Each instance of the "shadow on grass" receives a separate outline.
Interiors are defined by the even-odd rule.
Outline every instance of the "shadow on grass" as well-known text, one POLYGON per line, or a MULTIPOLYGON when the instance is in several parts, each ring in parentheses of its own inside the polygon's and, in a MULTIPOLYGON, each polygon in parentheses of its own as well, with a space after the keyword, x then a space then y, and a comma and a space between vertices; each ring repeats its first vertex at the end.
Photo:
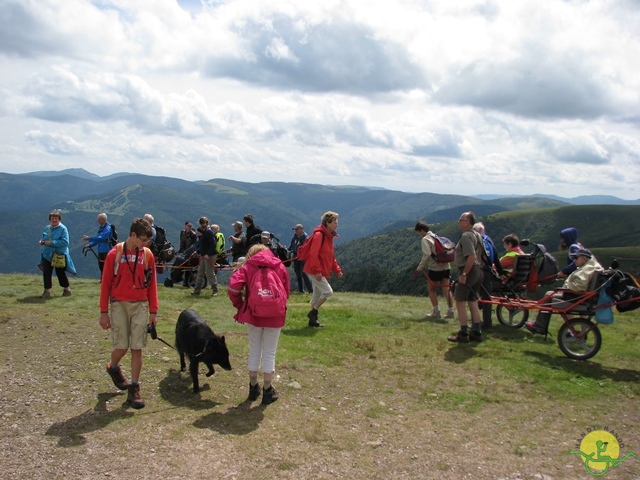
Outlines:
POLYGON ((524 351, 523 354, 533 357, 542 363, 551 367, 574 373, 577 375, 594 379, 609 379, 616 382, 628 382, 633 383, 640 382, 640 370, 623 369, 607 367, 603 367, 600 363, 589 360, 585 361, 573 360, 566 357, 531 351, 524 351))
MULTIPOLYGON (((159 382, 159 391, 162 398, 169 403, 175 406, 184 407, 194 410, 211 409, 221 404, 210 400, 203 400, 199 393, 193 393, 193 387, 191 378, 188 372, 182 372, 171 368, 167 373, 166 377, 159 382)), ((202 381, 200 387, 200 392, 206 391, 211 389, 208 383, 202 384, 202 381)), ((208 378, 208 382, 215 381, 215 375, 208 378)))
POLYGON ((107 411, 107 402, 114 397, 122 397, 126 402, 126 394, 120 392, 98 393, 98 402, 95 407, 67 420, 53 424, 45 433, 46 435, 59 437, 58 445, 62 447, 72 447, 82 445, 86 443, 85 434, 101 429, 113 422, 131 417, 135 414, 127 408, 122 408, 112 411, 107 411))
POLYGON ((285 327, 281 332, 282 335, 285 335, 297 337, 312 337, 316 335, 319 331, 324 330, 324 327, 316 328, 305 325, 297 328, 289 328, 285 327))
POLYGON ((47 302, 47 300, 51 299, 51 297, 48 299, 44 299, 39 296, 29 296, 17 299, 18 303, 25 304, 43 304, 47 302))
MULTIPOLYGON (((507 341, 521 342, 530 341, 531 339, 544 342, 544 336, 540 335, 534 335, 530 333, 523 328, 515 328, 498 325, 488 330, 484 330, 483 333, 487 333, 491 338, 507 341)), ((552 339, 552 335, 549 335, 547 342, 552 339)))
POLYGON ((478 355, 475 348, 479 343, 470 343, 463 344, 459 343, 452 343, 450 348, 445 352, 444 356, 444 360, 452 363, 461 364, 478 355))
POLYGON ((251 408, 251 402, 247 400, 236 407, 229 408, 226 412, 213 412, 192 423, 196 428, 209 429, 214 430, 221 434, 242 435, 248 434, 256 430, 264 418, 265 405, 259 404, 255 407, 251 408))
POLYGON ((416 318, 411 318, 407 320, 412 322, 419 323, 428 323, 435 324, 444 325, 448 324, 450 320, 454 322, 455 322, 455 319, 446 319, 441 317, 439 318, 433 318, 427 316, 416 318))

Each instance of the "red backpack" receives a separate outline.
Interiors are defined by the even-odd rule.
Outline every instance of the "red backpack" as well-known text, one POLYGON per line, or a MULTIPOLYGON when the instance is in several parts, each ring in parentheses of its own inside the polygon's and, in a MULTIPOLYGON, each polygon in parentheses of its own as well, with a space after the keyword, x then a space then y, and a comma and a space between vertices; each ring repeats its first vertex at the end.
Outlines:
POLYGON ((438 262, 443 263, 452 263, 455 259, 455 244, 449 239, 445 237, 439 236, 434 233, 430 236, 433 240, 435 249, 435 253, 432 253, 432 257, 438 262))
MULTIPOLYGON (((313 235, 308 236, 304 243, 300 245, 297 251, 297 261, 307 261, 309 256, 311 244, 315 234, 311 234, 313 235)), ((321 236, 321 249, 324 242, 324 233, 321 236)))

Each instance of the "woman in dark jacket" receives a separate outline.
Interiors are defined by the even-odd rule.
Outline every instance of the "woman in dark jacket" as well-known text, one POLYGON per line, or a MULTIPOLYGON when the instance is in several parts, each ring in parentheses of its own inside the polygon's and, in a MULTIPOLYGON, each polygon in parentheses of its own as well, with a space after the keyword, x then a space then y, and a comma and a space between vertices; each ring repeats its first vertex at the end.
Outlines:
POLYGON ((260 236, 263 230, 258 226, 254 224, 254 220, 252 214, 248 214, 243 217, 244 223, 246 227, 246 232, 247 244, 246 242, 247 249, 251 246, 260 243, 260 236))
POLYGON ((204 281, 205 274, 208 281, 212 288, 212 296, 217 296, 218 293, 217 280, 215 272, 216 248, 216 242, 214 233, 209 225, 209 221, 207 217, 201 217, 199 220, 199 229, 201 236, 198 245, 198 253, 200 257, 200 261, 197 272, 196 279, 196 285, 192 295, 199 295, 203 287, 204 281))

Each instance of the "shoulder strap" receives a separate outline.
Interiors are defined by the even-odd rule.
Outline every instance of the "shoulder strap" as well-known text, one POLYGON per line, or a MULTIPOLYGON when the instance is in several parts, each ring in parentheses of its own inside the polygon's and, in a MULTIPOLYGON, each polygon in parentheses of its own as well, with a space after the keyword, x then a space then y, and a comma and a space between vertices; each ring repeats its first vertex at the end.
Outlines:
POLYGON ((116 252, 114 264, 114 278, 117 274, 118 270, 122 255, 123 255, 124 246, 124 242, 121 242, 116 244, 116 252))
POLYGON ((145 270, 148 269, 149 261, 150 257, 152 253, 150 249, 147 247, 142 247, 144 248, 145 258, 145 270))
POLYGON ((472 230, 476 238, 476 252, 480 249, 480 254, 479 265, 487 265, 489 266, 493 263, 489 260, 482 235, 478 231, 472 230))
MULTIPOLYGON (((117 274, 118 270, 124 250, 124 242, 121 242, 116 245, 116 255, 114 263, 114 278, 117 274)), ((149 260, 151 253, 150 249, 146 247, 143 247, 145 259, 145 270, 148 269, 149 260)))

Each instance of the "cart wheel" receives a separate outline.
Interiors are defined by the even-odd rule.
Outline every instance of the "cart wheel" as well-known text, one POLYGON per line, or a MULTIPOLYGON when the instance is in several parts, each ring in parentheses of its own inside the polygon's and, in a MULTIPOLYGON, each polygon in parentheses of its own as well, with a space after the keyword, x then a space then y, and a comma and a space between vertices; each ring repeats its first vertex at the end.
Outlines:
POLYGON ((500 323, 505 326, 515 328, 520 328, 527 322, 529 315, 529 310, 522 308, 504 305, 498 305, 496 309, 496 315, 500 323))
MULTIPOLYGON (((192 289, 196 287, 196 271, 193 271, 189 279, 189 285, 192 289)), ((203 284, 202 288, 205 289, 208 283, 206 276, 203 279, 203 284)))
POLYGON ((573 318, 564 323, 559 330, 557 340, 561 350, 568 358, 579 360, 586 360, 597 354, 601 347, 602 339, 598 326, 593 323, 588 319, 580 318, 573 318))

